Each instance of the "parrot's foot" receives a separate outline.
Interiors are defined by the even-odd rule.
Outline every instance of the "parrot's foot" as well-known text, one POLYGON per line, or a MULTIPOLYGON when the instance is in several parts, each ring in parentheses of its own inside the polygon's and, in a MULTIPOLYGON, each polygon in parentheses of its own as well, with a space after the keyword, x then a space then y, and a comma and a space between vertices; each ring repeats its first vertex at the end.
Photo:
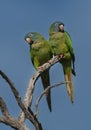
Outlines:
POLYGON ((61 57, 61 60, 65 59, 65 55, 63 54, 60 54, 58 55, 60 59, 61 57))
POLYGON ((49 63, 51 66, 51 60, 48 60, 47 63, 49 63))
POLYGON ((40 65, 37 69, 37 70, 42 71, 43 71, 43 67, 41 66, 40 65))

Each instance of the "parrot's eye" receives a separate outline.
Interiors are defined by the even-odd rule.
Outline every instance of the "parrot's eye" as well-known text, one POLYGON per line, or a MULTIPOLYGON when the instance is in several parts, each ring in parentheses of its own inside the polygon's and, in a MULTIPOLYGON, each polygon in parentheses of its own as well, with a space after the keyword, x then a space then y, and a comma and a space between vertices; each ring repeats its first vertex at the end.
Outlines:
POLYGON ((60 24, 62 25, 59 25, 59 31, 64 31, 64 25, 60 24))
POLYGON ((27 43, 30 43, 31 41, 31 39, 29 38, 27 38, 25 39, 27 43))

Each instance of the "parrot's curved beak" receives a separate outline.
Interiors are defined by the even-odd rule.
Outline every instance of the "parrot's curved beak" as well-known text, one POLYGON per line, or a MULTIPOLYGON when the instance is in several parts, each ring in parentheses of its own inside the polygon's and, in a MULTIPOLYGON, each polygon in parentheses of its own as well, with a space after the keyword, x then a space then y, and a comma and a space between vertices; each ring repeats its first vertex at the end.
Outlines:
POLYGON ((59 25, 59 29, 62 33, 64 30, 64 25, 59 25))
POLYGON ((30 38, 26 38, 25 40, 29 45, 31 43, 31 39, 30 38))

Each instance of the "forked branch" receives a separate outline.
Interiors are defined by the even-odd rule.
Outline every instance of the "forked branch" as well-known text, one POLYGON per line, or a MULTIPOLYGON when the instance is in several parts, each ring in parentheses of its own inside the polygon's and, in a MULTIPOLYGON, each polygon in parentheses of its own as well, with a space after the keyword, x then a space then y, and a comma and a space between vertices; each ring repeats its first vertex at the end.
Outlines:
MULTIPOLYGON (((42 72, 46 70, 47 69, 52 66, 60 60, 61 60, 61 57, 58 55, 56 56, 51 59, 46 63, 41 66, 42 67, 42 71, 41 69, 38 69, 34 75, 33 75, 29 81, 29 82, 25 96, 23 103, 22 101, 18 91, 17 90, 14 85, 5 73, 0 70, 0 74, 6 81, 9 85, 9 86, 11 89, 18 104, 22 111, 19 116, 17 120, 10 115, 8 111, 8 109, 3 99, 0 96, 0 108, 3 116, 0 118, 0 122, 4 123, 11 126, 12 127, 17 130, 30 130, 26 127, 25 122, 26 118, 27 119, 35 126, 35 130, 43 130, 42 127, 41 123, 38 120, 32 111, 31 108, 32 101, 33 97, 34 87, 35 89, 35 83, 38 78, 42 72)), ((57 84, 50 87, 50 85, 41 95, 38 99, 36 103, 36 111, 38 111, 38 105, 40 100, 45 93, 49 88, 57 87, 58 86, 57 84)), ((63 84, 65 83, 62 83, 59 85, 63 84)))

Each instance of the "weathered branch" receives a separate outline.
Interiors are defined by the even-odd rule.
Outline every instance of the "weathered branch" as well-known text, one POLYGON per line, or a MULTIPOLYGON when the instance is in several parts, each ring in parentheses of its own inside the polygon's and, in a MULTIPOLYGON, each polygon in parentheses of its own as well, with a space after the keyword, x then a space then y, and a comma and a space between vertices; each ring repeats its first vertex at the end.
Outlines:
POLYGON ((0 97, 0 108, 2 113, 2 117, 0 117, 0 122, 4 123, 5 124, 10 126, 16 130, 29 130, 25 125, 25 124, 18 123, 20 122, 14 118, 9 114, 8 109, 2 97, 0 97))
POLYGON ((26 125, 22 123, 22 124, 17 120, 10 116, 7 117, 7 119, 4 115, 3 117, 0 117, 0 122, 1 122, 15 129, 16 130, 30 130, 30 129, 26 127, 26 125))
MULTIPOLYGON (((4 116, 0 118, 0 122, 2 122, 8 125, 9 125, 15 129, 20 130, 28 130, 28 129, 25 124, 25 122, 24 124, 26 118, 32 122, 35 127, 36 130, 42 130, 42 127, 40 123, 30 108, 32 103, 34 89, 35 87, 35 83, 38 78, 42 72, 50 67, 56 63, 60 60, 61 60, 61 57, 58 55, 54 57, 53 58, 43 65, 40 67, 42 67, 42 71, 41 69, 38 69, 36 72, 29 81, 29 82, 25 96, 24 101, 24 103, 22 103, 21 98, 18 91, 17 91, 15 87, 9 78, 0 70, 0 74, 6 81, 9 85, 9 86, 11 89, 14 95, 19 106, 22 110, 21 114, 19 116, 18 120, 14 119, 9 113, 5 103, 2 99, 1 97, 0 100, 1 98, 0 102, 1 100, 0 105, 1 105, 0 107, 3 115, 4 116), (8 116, 8 120, 7 118, 8 116)), ((42 96, 38 99, 38 103, 39 102, 41 98, 44 94, 42 94, 42 96)), ((52 85, 51 88, 53 87, 52 85)), ((46 89, 45 91, 47 91, 46 89)), ((49 90, 49 87, 48 88, 49 90)))
POLYGON ((36 110, 35 115, 37 118, 38 116, 38 112, 39 114, 38 110, 38 106, 40 101, 46 92, 50 89, 61 86, 61 85, 69 83, 70 81, 66 82, 61 82, 47 87, 41 94, 37 99, 35 105, 36 110))
MULTIPOLYGON (((22 97, 20 97, 18 92, 14 86, 11 82, 9 78, 1 71, 0 72, 1 76, 7 81, 15 97, 18 104, 22 110, 25 115, 25 118, 29 119, 34 125, 36 128, 36 130, 42 130, 42 126, 41 125, 33 114, 34 113, 30 110, 29 112, 28 107, 27 109, 23 103, 22 104, 21 98, 22 97)), ((6 106, 4 102, 3 105, 3 106, 6 106)), ((7 107, 3 107, 5 108, 7 107)), ((20 120, 19 121, 20 123, 20 120)), ((23 123, 23 122, 22 121, 22 123, 23 123)))
POLYGON ((0 107, 1 111, 4 116, 8 116, 9 114, 8 109, 3 99, 2 98, 1 96, 0 98, 0 107))
MULTIPOLYGON (((24 104, 27 110, 30 106, 31 106, 33 97, 33 94, 35 86, 34 87, 35 82, 39 76, 41 74, 37 71, 32 77, 29 81, 27 89, 24 100, 24 104)), ((22 111, 20 115, 19 116, 19 120, 20 122, 24 122, 25 120, 25 115, 23 111, 22 111)))

